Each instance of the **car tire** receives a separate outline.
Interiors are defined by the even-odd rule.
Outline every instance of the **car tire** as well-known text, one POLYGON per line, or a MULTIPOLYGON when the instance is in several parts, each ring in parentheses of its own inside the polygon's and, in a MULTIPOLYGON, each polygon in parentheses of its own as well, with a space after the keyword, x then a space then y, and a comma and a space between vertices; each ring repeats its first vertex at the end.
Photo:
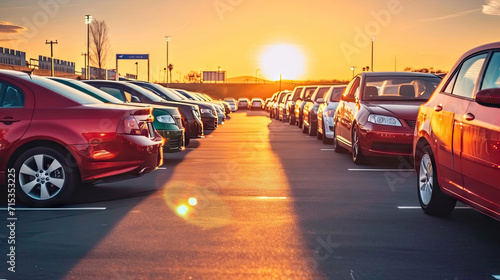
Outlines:
POLYGON ((308 133, 308 129, 304 123, 302 123, 302 131, 305 135, 306 134, 308 133))
POLYGON ((75 165, 75 163, 70 161, 71 156, 65 156, 59 150, 49 147, 36 147, 28 150, 21 154, 14 163, 13 167, 16 174, 16 196, 23 202, 30 206, 37 207, 45 207, 59 205, 65 202, 73 193, 77 186, 79 177, 78 173, 78 169, 75 165))
POLYGON ((420 163, 417 172, 418 175, 417 180, 417 191, 420 204, 423 211, 429 215, 449 215, 455 207, 457 200, 446 195, 442 192, 439 185, 435 161, 432 150, 428 144, 422 150, 422 155, 420 158, 420 163))
POLYGON ((361 152, 359 134, 359 129, 357 125, 354 125, 352 132, 352 159, 355 164, 362 164, 365 162, 366 158, 361 152))

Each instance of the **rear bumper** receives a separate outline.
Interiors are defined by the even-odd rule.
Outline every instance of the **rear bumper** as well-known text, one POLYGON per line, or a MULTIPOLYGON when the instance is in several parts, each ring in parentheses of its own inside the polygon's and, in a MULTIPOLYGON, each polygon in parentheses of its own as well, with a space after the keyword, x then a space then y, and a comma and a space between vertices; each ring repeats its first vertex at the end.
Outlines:
POLYGON ((92 182, 105 179, 108 181, 120 180, 121 177, 140 176, 148 173, 157 169, 157 167, 163 164, 163 151, 161 138, 157 137, 152 140, 144 136, 117 134, 114 141, 96 145, 86 144, 69 146, 71 148, 80 172, 82 182, 92 182))
POLYGON ((171 153, 175 152, 184 151, 185 147, 184 130, 157 130, 158 133, 162 136, 164 140, 163 151, 165 153, 171 153))

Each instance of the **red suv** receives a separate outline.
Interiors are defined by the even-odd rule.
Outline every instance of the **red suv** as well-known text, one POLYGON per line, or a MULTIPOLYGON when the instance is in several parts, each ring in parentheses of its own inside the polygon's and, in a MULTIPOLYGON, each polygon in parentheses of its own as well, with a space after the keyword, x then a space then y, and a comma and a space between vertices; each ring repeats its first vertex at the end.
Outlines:
POLYGON ((151 108, 141 108, 106 104, 81 92, 45 78, 14 71, 0 70, 0 183, 7 183, 7 176, 9 186, 15 184, 16 196, 28 205, 40 207, 63 203, 81 182, 93 182, 103 180, 115 180, 133 175, 141 175, 152 171, 162 164, 162 139, 152 126, 151 108))
POLYGON ((500 52, 500 42, 478 47, 465 53, 454 66, 436 89, 429 101, 420 107, 415 131, 414 146, 415 167, 418 175, 418 195, 421 206, 425 213, 432 215, 448 214, 454 209, 457 199, 485 214, 500 220, 500 52))

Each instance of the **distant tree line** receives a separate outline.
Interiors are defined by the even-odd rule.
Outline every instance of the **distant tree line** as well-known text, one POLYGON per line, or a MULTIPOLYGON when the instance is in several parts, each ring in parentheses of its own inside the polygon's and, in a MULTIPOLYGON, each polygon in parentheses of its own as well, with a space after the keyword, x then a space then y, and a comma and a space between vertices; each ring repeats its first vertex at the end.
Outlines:
POLYGON ((439 69, 434 69, 433 67, 427 68, 421 68, 405 67, 404 70, 406 72, 419 72, 423 73, 440 74, 444 74, 448 72, 444 71, 443 71, 439 69))

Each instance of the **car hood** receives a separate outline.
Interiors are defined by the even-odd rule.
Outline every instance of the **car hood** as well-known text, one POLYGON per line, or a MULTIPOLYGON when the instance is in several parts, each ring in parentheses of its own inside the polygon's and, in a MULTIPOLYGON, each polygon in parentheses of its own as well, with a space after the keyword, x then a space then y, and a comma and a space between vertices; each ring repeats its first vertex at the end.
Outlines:
POLYGON ((411 120, 416 119, 420 105, 424 103, 425 101, 420 102, 416 101, 412 101, 410 102, 395 102, 391 103, 383 102, 366 102, 363 104, 371 113, 376 114, 395 117, 406 120, 411 120))

